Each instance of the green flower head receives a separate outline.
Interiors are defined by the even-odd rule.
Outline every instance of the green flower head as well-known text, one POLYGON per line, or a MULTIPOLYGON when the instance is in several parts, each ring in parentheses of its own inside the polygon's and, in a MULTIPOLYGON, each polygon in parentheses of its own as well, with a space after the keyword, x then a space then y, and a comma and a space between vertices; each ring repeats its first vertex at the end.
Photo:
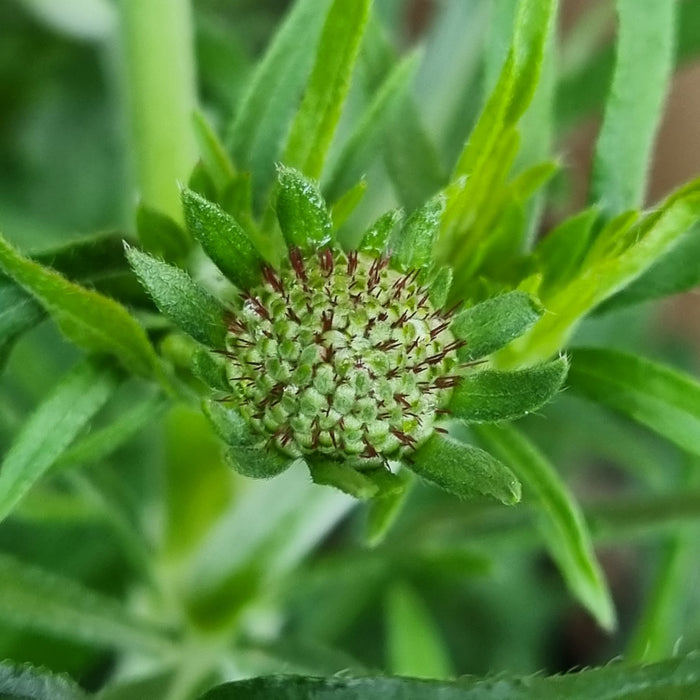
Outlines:
POLYGON ((448 436, 449 420, 481 422, 516 418, 539 407, 561 387, 567 368, 564 358, 536 367, 502 373, 489 367, 488 356, 528 329, 543 313, 537 301, 521 291, 512 291, 460 310, 461 304, 450 297, 451 270, 432 259, 445 201, 438 195, 403 221, 400 212, 388 212, 366 231, 357 250, 345 251, 338 246, 330 215, 316 184, 292 168, 280 167, 276 212, 288 254, 273 266, 252 243, 252 237, 224 210, 188 189, 182 192, 188 229, 238 291, 233 303, 222 305, 181 270, 131 248, 128 252, 131 264, 160 309, 209 351, 195 354, 195 372, 224 393, 205 402, 205 410, 218 433, 229 445, 229 461, 240 473, 256 477, 271 477, 303 458, 316 482, 333 485, 358 497, 384 496, 401 490, 406 482, 398 473, 401 464, 458 496, 488 494, 510 503, 519 499, 519 484, 510 471, 487 453, 448 436))

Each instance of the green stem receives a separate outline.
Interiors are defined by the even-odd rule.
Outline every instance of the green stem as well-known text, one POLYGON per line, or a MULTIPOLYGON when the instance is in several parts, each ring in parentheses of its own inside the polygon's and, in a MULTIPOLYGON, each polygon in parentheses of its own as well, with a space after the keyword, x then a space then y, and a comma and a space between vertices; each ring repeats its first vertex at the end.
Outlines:
POLYGON ((196 158, 196 145, 191 119, 196 106, 195 66, 190 0, 121 0, 119 4, 123 68, 130 134, 138 195, 145 204, 181 221, 178 183, 186 180, 196 158))

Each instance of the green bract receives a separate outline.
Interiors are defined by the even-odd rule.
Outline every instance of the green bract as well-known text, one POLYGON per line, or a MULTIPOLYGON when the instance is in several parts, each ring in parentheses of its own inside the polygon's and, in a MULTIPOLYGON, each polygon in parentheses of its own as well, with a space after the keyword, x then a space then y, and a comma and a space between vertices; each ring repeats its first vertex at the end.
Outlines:
MULTIPOLYGON (((330 484, 361 499, 400 492, 406 483, 395 476, 401 463, 437 485, 463 498, 485 493, 509 504, 517 501, 521 491, 516 477, 492 455, 441 434, 449 432, 449 419, 479 423, 516 418, 541 406, 561 387, 568 367, 564 359, 507 373, 488 367, 486 357, 529 329, 543 314, 539 302, 521 291, 502 294, 457 313, 459 304, 446 308, 452 277, 449 267, 436 265, 432 257, 444 210, 443 196, 435 197, 411 214, 399 229, 400 214, 391 211, 365 232, 359 251, 342 251, 335 240, 330 215, 315 182, 293 169, 280 166, 276 209, 280 227, 288 247, 286 258, 276 268, 263 260, 243 228, 218 206, 187 190, 182 191, 185 217, 190 232, 238 291, 233 304, 221 305, 185 273, 132 248, 126 251, 131 263, 161 312, 222 359, 230 392, 209 404, 206 412, 221 437, 232 447, 228 453, 232 466, 246 476, 269 477, 278 474, 298 458, 304 458, 316 483, 330 484)), ((202 352, 198 352, 195 371, 216 391, 221 391, 220 374, 202 371, 202 352)))

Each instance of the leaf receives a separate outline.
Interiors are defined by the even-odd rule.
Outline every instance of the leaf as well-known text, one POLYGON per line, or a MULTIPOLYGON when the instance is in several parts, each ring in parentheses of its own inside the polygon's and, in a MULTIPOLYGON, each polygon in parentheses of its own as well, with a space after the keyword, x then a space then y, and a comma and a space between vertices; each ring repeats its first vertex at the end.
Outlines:
POLYGON ((366 542, 369 547, 375 547, 381 543, 396 520, 410 492, 414 479, 413 474, 407 469, 402 469, 395 475, 401 483, 402 487, 388 494, 375 496, 368 505, 366 532, 366 542))
POLYGON ((700 266, 696 263, 700 256, 700 226, 696 224, 680 237, 677 245, 665 253, 640 276, 625 288, 608 299, 594 310, 597 315, 635 304, 676 294, 690 290, 700 284, 700 266))
POLYGON ((169 216, 140 201, 136 210, 136 225, 139 239, 145 248, 155 255, 162 256, 167 260, 176 261, 183 259, 187 254, 191 245, 191 240, 183 228, 169 216))
POLYGON ((36 298, 52 317, 69 340, 89 352, 105 353, 115 356, 130 372, 151 377, 160 373, 159 361, 144 331, 121 305, 108 298, 70 282, 57 273, 25 258, 18 253, 0 235, 0 266, 7 274, 36 298))
POLYGON ((58 638, 82 642, 102 648, 149 654, 162 654, 170 651, 170 642, 156 629, 146 622, 136 619, 116 601, 90 590, 73 580, 36 568, 4 554, 0 554, 0 618, 4 623, 24 629, 32 629, 58 638))
POLYGON ((366 180, 361 179, 333 203, 331 210, 331 218, 334 231, 337 231, 346 221, 359 204, 366 193, 367 185, 366 180))
POLYGON ((348 90, 360 43, 368 16, 370 0, 334 0, 326 18, 316 55, 315 61, 301 105, 293 122, 283 157, 284 163, 297 168, 309 177, 318 178, 321 174, 323 166, 348 90))
POLYGON ((203 198, 185 187, 182 191, 182 199, 187 227, 192 235, 202 246, 206 253, 229 280, 240 289, 247 290, 259 283, 263 260, 246 233, 237 221, 217 205, 203 198))
POLYGON ((226 332, 224 321, 224 309, 216 299, 194 282, 186 272, 157 259, 135 248, 127 247, 127 257, 141 283, 147 290, 162 313, 196 340, 211 347, 223 348, 226 332))
POLYGON ((403 218, 403 211, 399 209, 388 212, 380 216, 367 230, 362 237, 358 250, 379 256, 386 254, 387 252, 388 243, 395 228, 403 218))
POLYGON ((107 426, 98 430, 94 430, 84 437, 78 440, 56 460, 55 469, 61 469, 76 465, 83 465, 97 462, 103 460, 126 443, 147 426, 152 426, 161 416, 170 404, 161 394, 150 396, 129 407, 107 426))
POLYGON ((635 355, 613 350, 578 348, 572 354, 568 384, 575 393, 613 409, 646 426, 688 451, 700 455, 700 384, 693 378, 671 368, 635 355))
POLYGON ((317 42, 331 0, 298 0, 292 7, 261 61, 257 65, 236 112, 236 116, 229 132, 229 142, 236 162, 240 168, 250 169, 258 196, 257 201, 270 184, 274 171, 274 163, 278 159, 282 141, 298 105, 298 99, 312 64, 317 42), (303 35, 304 41, 298 40, 303 35))
POLYGON ((6 454, 0 470, 0 522, 9 514, 37 480, 41 478, 62 454, 78 434, 106 402, 118 386, 120 377, 112 366, 87 360, 81 363, 71 370, 43 401, 24 425, 6 454))
POLYGON ((388 129, 392 127, 392 108, 408 89, 409 82, 415 73, 418 56, 414 53, 407 56, 395 66, 372 94, 372 99, 356 121, 356 125, 345 141, 341 152, 332 167, 331 174, 327 177, 328 184, 324 189, 331 198, 349 187, 351 182, 363 174, 374 161, 388 129))
POLYGON ((387 656, 391 673, 419 678, 428 678, 439 679, 452 677, 453 673, 447 648, 436 623, 422 600, 410 587, 398 584, 389 589, 385 605, 386 615, 387 656))
POLYGON ((277 215, 281 229, 288 246, 300 248, 305 251, 314 251, 331 244, 333 240, 333 231, 331 219, 324 200, 316 183, 294 169, 279 165, 278 169, 279 189, 277 200, 277 215))
POLYGON ((365 500, 369 499, 376 495, 379 489, 378 485, 364 474, 348 465, 328 459, 318 458, 305 458, 313 481, 317 484, 331 486, 358 499, 365 500))
POLYGON ((7 278, 0 277, 0 342, 11 341, 37 324, 44 316, 44 310, 27 292, 7 278))
POLYGON ((467 342, 466 346, 459 351, 460 360, 471 361, 486 356, 503 347, 515 338, 521 335, 535 324, 542 315, 543 309, 534 297, 516 290, 486 300, 457 314, 450 327, 454 336, 467 342))
POLYGON ((453 681, 438 681, 380 676, 348 678, 338 676, 329 678, 293 676, 270 676, 226 683, 206 692, 199 700, 232 700, 244 697, 248 700, 372 700, 523 700, 656 700, 690 700, 700 689, 700 655, 691 654, 685 657, 672 659, 656 664, 641 666, 613 663, 604 667, 549 677, 538 675, 522 678, 515 678, 502 675, 485 680, 468 677, 453 681))
POLYGON ((449 405, 449 409, 453 416, 468 422, 491 422, 516 419, 535 411, 549 401, 560 389, 566 377, 568 366, 567 359, 563 357, 538 366, 507 372, 495 370, 484 370, 465 375, 454 390, 449 405))
POLYGON ((16 665, 7 661, 0 661, 0 697, 4 700, 86 700, 87 697, 80 687, 67 677, 53 674, 44 669, 32 667, 26 664, 16 665))
POLYGON ((203 404, 204 412, 218 436, 231 448, 226 451, 225 456, 227 463, 236 471, 244 476, 259 479, 270 478, 276 476, 289 468, 294 460, 280 453, 273 448, 268 448, 260 437, 252 434, 248 425, 245 420, 236 409, 223 406, 219 401, 208 401, 203 404))
POLYGON ((393 265, 402 272, 427 266, 432 260, 433 249, 440 227, 441 218, 445 210, 445 198, 441 195, 437 195, 410 215, 401 230, 390 239, 391 260, 393 265))
POLYGON ((407 465, 412 471, 446 491, 461 498, 468 499, 483 495, 493 497, 505 504, 512 505, 520 500, 520 483, 512 472, 493 456, 475 447, 436 433, 431 436, 425 444, 418 449, 412 457, 412 462, 407 465))
POLYGON ((194 130, 202 160, 218 189, 223 190, 235 176, 235 169, 222 143, 203 113, 199 110, 195 110, 193 117, 194 130))
POLYGON ((535 495, 540 509, 539 527, 549 550, 569 588, 579 601, 589 610, 604 629, 610 631, 616 627, 615 613, 610 593, 595 555, 587 525, 576 500, 549 462, 527 438, 511 426, 501 425, 497 426, 475 426, 474 432, 485 447, 500 457, 535 495))
POLYGON ((452 267, 444 266, 439 268, 437 272, 429 284, 429 298, 432 305, 437 309, 444 307, 447 302, 453 280, 453 272, 452 267))
POLYGON ((640 206, 646 193, 647 171, 651 158, 655 135, 660 121, 673 66, 676 3, 664 0, 616 0, 619 24, 615 72, 595 153, 593 172, 593 197, 609 217, 640 206))

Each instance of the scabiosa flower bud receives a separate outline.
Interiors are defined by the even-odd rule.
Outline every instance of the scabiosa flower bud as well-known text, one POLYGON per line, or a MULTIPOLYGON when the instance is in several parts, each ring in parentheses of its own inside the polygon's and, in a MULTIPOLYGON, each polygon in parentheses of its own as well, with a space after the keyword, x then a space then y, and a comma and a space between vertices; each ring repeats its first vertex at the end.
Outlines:
POLYGON ((292 457, 316 452, 338 460, 350 458, 384 462, 420 445, 432 434, 436 417, 444 411, 452 388, 459 379, 457 351, 465 342, 455 339, 449 329, 450 313, 432 307, 427 289, 418 282, 419 270, 402 274, 389 268, 389 257, 374 258, 356 251, 346 254, 325 248, 305 259, 298 248, 293 248, 279 273, 265 266, 263 284, 243 295, 241 309, 229 320, 226 355, 235 404, 257 433, 266 437, 269 445, 292 457))

